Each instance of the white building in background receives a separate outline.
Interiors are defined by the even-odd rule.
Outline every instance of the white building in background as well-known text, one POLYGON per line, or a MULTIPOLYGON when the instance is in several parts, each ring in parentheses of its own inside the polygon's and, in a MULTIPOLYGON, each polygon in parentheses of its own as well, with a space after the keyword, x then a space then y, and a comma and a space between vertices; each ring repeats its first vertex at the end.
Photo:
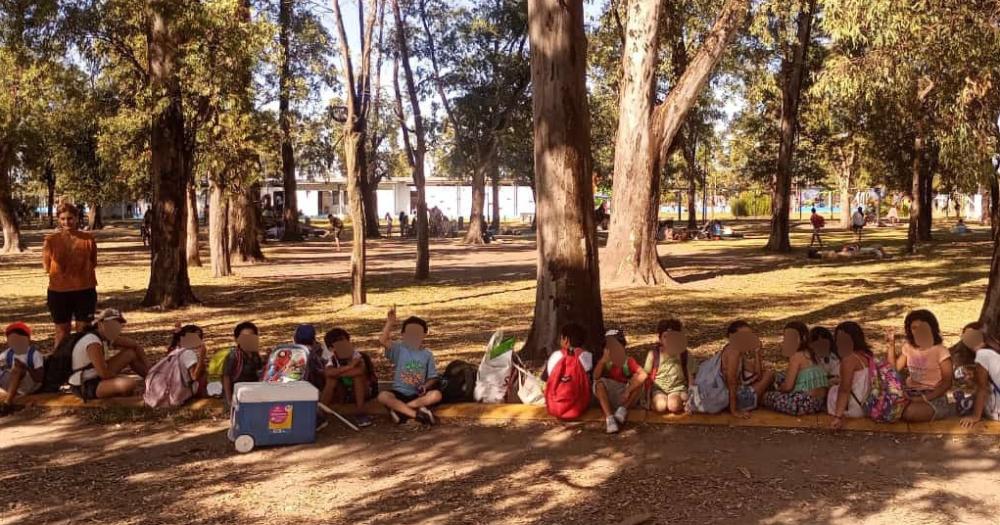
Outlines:
MULTIPOLYGON (((349 215, 347 185, 341 176, 327 182, 309 181, 298 181, 296 195, 298 208, 303 215, 309 217, 323 217, 329 213, 342 217, 349 215)), ((449 218, 468 217, 471 210, 472 194, 471 186, 459 184, 453 179, 430 177, 426 183, 426 197, 428 210, 436 206, 449 218)), ((416 189, 410 180, 385 180, 380 183, 376 192, 378 215, 383 218, 387 213, 397 218, 401 211, 412 217, 416 204, 416 189)), ((499 204, 501 219, 509 221, 518 220, 530 222, 536 212, 532 187, 519 185, 502 180, 499 193, 499 204)), ((270 181, 262 187, 262 199, 267 203, 277 204, 283 202, 284 193, 279 181, 270 181)), ((489 217, 492 209, 493 197, 492 186, 486 186, 485 214, 489 217)))

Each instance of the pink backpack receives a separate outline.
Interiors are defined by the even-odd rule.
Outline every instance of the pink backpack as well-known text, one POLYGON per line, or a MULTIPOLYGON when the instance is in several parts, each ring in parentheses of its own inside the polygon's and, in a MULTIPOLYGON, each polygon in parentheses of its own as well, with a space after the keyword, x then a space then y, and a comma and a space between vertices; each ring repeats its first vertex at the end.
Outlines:
POLYGON ((188 369, 182 365, 180 358, 181 353, 188 350, 183 348, 178 348, 170 353, 150 369, 145 379, 146 389, 143 397, 145 404, 153 408, 166 407, 177 407, 182 405, 194 395, 192 378, 188 369))
POLYGON ((887 361, 868 357, 869 379, 871 383, 870 394, 863 404, 863 409, 873 421, 881 423, 892 423, 900 420, 907 403, 902 379, 897 371, 887 361))
POLYGON ((590 403, 591 393, 589 377, 577 355, 582 349, 572 349, 568 350, 560 350, 563 354, 563 358, 556 364, 552 372, 548 377, 545 392, 545 398, 547 410, 551 415, 564 420, 570 420, 577 419, 585 413, 590 403))

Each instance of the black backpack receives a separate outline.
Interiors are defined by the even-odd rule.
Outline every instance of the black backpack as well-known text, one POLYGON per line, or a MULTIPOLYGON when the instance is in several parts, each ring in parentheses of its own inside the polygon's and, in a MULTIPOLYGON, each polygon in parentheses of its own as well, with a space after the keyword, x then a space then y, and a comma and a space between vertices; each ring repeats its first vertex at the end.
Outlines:
POLYGON ((77 343, 87 334, 96 333, 96 327, 89 326, 82 331, 74 333, 64 338, 52 354, 44 361, 44 376, 40 392, 51 393, 59 392, 62 386, 66 384, 73 373, 92 368, 92 363, 78 370, 74 370, 72 364, 73 350, 77 343))
POLYGON ((452 403, 473 402, 478 368, 465 361, 457 360, 448 364, 441 379, 441 387, 443 402, 448 403, 452 403))

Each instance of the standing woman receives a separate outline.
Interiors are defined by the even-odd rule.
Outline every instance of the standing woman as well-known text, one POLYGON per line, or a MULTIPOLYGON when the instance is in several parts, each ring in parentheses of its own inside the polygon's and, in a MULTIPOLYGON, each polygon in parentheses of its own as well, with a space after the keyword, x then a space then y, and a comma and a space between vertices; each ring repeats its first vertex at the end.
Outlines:
POLYGON ((93 321, 97 303, 96 281, 97 247, 93 235, 78 229, 80 212, 73 204, 63 203, 58 208, 59 231, 49 235, 44 239, 43 256, 43 266, 49 277, 47 304, 55 326, 55 347, 70 334, 71 324, 75 319, 77 332, 93 321))

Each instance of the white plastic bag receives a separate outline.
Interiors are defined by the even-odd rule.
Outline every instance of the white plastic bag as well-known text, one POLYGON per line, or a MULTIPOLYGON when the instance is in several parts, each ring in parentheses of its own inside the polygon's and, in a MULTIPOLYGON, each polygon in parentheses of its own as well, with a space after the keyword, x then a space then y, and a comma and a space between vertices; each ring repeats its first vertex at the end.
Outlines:
POLYGON ((514 365, 519 373, 519 381, 517 394, 522 403, 528 405, 545 406, 544 386, 540 378, 521 366, 514 365))
POLYGON ((478 368, 477 379, 474 391, 474 398, 477 402, 497 404, 505 401, 506 396, 513 369, 513 342, 504 339, 502 330, 498 330, 492 336, 486 346, 483 358, 478 368))

